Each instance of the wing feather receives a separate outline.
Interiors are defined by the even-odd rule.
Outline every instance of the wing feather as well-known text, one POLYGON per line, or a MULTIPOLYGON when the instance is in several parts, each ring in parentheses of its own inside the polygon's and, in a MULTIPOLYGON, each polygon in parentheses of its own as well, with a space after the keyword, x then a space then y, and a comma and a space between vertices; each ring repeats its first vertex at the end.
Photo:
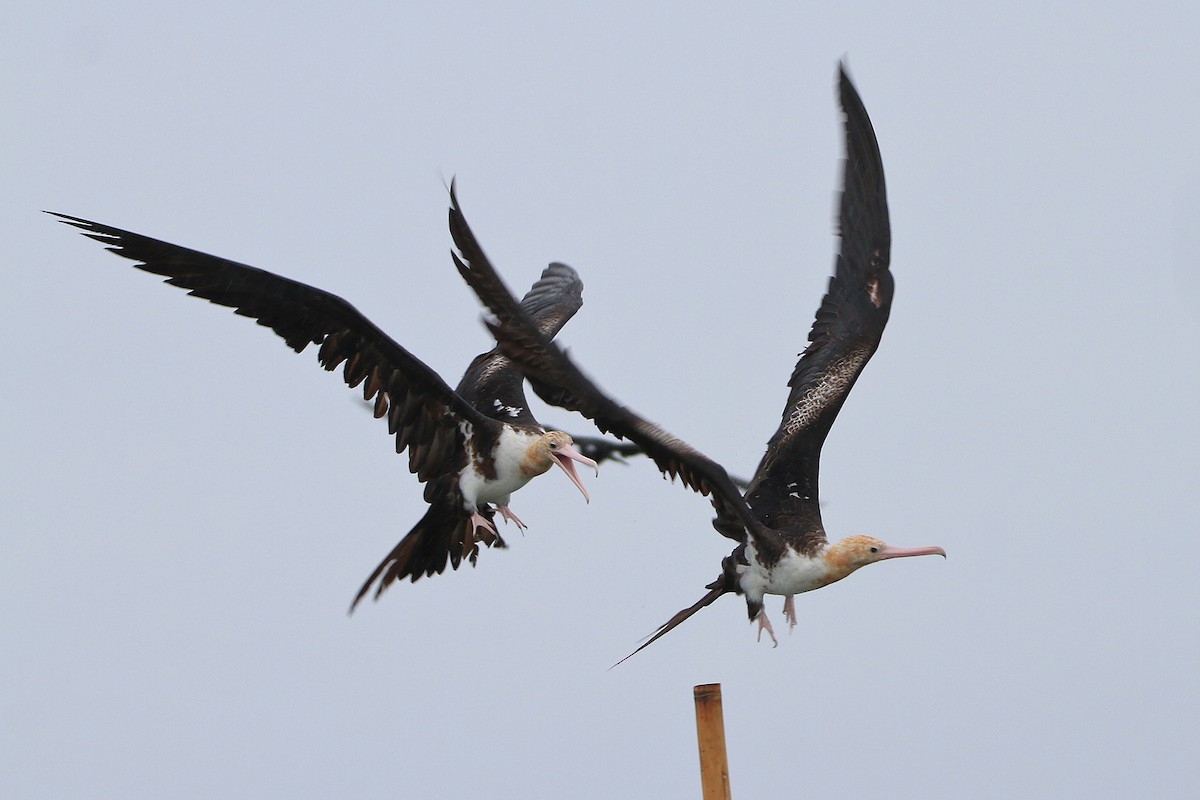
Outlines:
POLYGON ((820 517, 818 483, 820 451, 827 435, 850 390, 878 346, 889 315, 893 293, 893 279, 889 270, 891 238, 882 160, 874 130, 861 99, 842 66, 839 72, 839 96, 845 119, 846 154, 838 220, 839 249, 834 272, 811 329, 808 346, 801 355, 788 384, 791 389, 779 429, 774 434, 747 493, 748 503, 767 524, 812 532, 810 546, 824 540, 820 517))
POLYGON ((374 401, 375 416, 388 418, 389 432, 395 435, 397 453, 408 449, 410 470, 423 482, 440 475, 455 474, 467 463, 459 422, 463 419, 478 427, 498 425, 459 397, 436 372, 399 345, 346 301, 330 293, 257 268, 73 216, 54 214, 60 221, 83 230, 85 235, 105 245, 111 252, 136 262, 135 268, 166 277, 166 283, 188 290, 188 294, 234 309, 237 314, 251 318, 274 331, 297 353, 311 344, 318 344, 318 361, 330 372, 343 364, 343 380, 352 388, 362 384, 365 399, 374 401))
POLYGON ((554 343, 548 340, 525 314, 486 257, 463 216, 452 183, 451 190, 450 230, 459 253, 452 254, 460 273, 497 319, 488 323, 502 350, 514 360, 544 401, 578 412, 592 420, 600 430, 635 442, 665 475, 679 479, 688 487, 710 498, 717 513, 716 528, 725 535, 744 541, 747 534, 754 537, 765 558, 782 552, 782 545, 775 536, 764 534, 723 467, 687 444, 608 397, 554 343))
MULTIPOLYGON (((529 409, 523 386, 523 375, 513 367, 509 358, 497 347, 476 357, 465 372, 456 391, 483 414, 512 422, 528 425, 538 425, 537 420, 529 409)), ((565 264, 551 263, 521 302, 522 309, 546 337, 552 339, 582 305, 582 282, 575 270, 565 264)))

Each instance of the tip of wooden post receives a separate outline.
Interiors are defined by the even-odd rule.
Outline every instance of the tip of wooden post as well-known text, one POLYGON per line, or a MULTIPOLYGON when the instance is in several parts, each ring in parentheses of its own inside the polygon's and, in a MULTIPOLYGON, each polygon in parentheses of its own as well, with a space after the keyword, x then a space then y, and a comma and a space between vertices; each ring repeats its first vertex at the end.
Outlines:
POLYGON ((694 685, 694 696, 701 775, 702 793, 704 800, 729 800, 730 792, 722 707, 721 688, 719 683, 694 685))

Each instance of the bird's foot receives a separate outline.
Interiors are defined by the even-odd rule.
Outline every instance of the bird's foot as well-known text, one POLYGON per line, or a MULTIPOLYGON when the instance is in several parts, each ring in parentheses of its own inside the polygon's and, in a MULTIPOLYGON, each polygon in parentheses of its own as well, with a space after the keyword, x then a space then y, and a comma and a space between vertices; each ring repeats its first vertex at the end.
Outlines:
POLYGON ((472 537, 476 539, 476 532, 482 528, 494 535, 498 535, 497 530, 489 519, 477 511, 474 511, 471 516, 472 532, 472 537))
POLYGON ((797 626, 797 616, 796 614, 793 595, 788 595, 785 600, 783 612, 789 624, 789 633, 797 626))
POLYGON ((758 623, 758 628, 757 641, 761 642, 761 633, 765 630, 770 637, 774 647, 778 647, 778 641, 774 633, 771 625, 765 613, 765 609, 760 609, 759 613, 755 616, 758 623))
POLYGON ((513 522, 522 530, 526 529, 527 525, 515 515, 508 506, 499 506, 498 510, 504 520, 513 522))

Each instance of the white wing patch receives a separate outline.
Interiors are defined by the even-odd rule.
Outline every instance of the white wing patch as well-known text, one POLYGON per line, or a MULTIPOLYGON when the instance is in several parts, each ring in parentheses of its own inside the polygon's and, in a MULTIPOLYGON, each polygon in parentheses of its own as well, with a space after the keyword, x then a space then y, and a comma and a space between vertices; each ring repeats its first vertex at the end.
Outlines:
POLYGON ((498 414, 506 414, 512 418, 515 418, 519 416, 523 410, 523 408, 510 406, 504 404, 498 399, 494 399, 493 405, 498 414))
POLYGON ((870 355, 867 349, 859 349, 851 352, 841 359, 833 363, 820 379, 801 396, 793 406, 785 424, 785 430, 788 437, 811 424, 820 414, 830 401, 844 394, 870 355))

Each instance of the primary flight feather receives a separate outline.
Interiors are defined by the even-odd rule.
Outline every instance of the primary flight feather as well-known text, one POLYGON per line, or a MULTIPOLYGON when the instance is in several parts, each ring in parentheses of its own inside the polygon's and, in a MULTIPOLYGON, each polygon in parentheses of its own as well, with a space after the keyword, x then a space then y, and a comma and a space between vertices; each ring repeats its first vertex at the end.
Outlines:
POLYGON ((635 654, 726 593, 745 596, 749 618, 776 640, 762 602, 767 593, 785 596, 784 613, 791 626, 797 624, 793 596, 825 586, 870 563, 890 558, 945 554, 941 547, 897 548, 869 536, 852 536, 831 544, 822 525, 818 487, 819 459, 822 445, 851 388, 877 348, 891 309, 894 282, 890 270, 891 236, 883 168, 875 132, 861 99, 843 68, 839 68, 838 93, 844 116, 846 154, 838 219, 839 250, 832 277, 809 334, 809 343, 794 368, 782 420, 743 496, 720 465, 608 396, 529 320, 485 256, 453 196, 449 222, 458 251, 454 258, 460 273, 496 317, 489 324, 503 352, 513 357, 543 400, 589 416, 601 430, 634 442, 666 473, 710 498, 716 512, 715 529, 739 543, 723 561, 721 573, 700 600, 665 622, 635 654))
MULTIPOLYGON (((426 513, 369 576, 352 603, 351 610, 375 585, 375 598, 395 581, 435 575, 468 559, 474 565, 481 545, 505 547, 493 523, 495 513, 525 527, 508 506, 510 495, 535 477, 558 465, 587 498, 587 493, 573 466, 577 462, 596 468, 596 461, 576 451, 568 434, 543 428, 528 409, 520 374, 499 347, 475 357, 456 389, 341 298, 327 292, 260 269, 78 217, 53 214, 143 270, 159 275, 192 295, 227 307, 275 331, 296 353, 315 343, 320 364, 330 371, 344 364, 342 377, 351 388, 362 385, 364 398, 372 403, 375 417, 385 417, 398 454, 407 451, 410 470, 425 484, 426 513)), ((582 305, 582 282, 572 267, 551 263, 521 303, 522 312, 538 335, 551 339, 582 305)), ((594 446, 607 457, 623 451, 605 448, 602 442, 594 446)))

